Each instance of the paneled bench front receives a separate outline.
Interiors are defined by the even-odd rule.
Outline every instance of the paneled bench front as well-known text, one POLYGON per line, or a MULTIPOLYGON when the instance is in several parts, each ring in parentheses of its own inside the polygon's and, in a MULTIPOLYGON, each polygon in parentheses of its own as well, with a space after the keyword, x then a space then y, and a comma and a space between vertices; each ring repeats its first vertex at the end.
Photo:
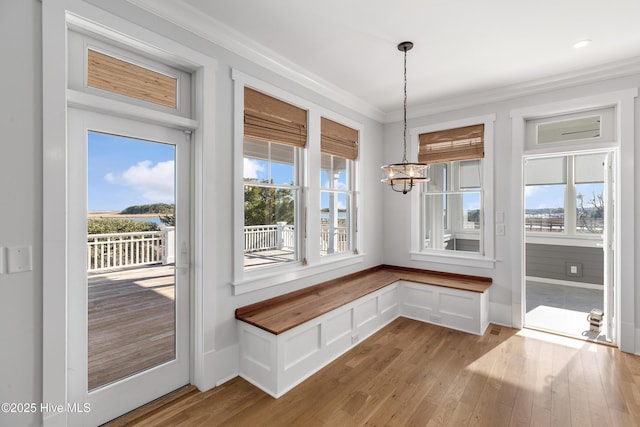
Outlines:
POLYGON ((358 343, 400 316, 436 324, 480 335, 484 333, 488 325, 488 291, 492 279, 481 277, 451 274, 389 266, 377 267, 237 309, 240 357, 240 375, 272 396, 278 398, 358 343))

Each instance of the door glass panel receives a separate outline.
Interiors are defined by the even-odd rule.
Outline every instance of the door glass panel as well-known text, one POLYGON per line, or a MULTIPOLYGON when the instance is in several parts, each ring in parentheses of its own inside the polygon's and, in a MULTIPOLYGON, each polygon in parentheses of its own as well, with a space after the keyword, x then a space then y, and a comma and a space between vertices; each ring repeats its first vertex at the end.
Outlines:
POLYGON ((176 146, 96 132, 88 132, 88 169, 87 184, 88 200, 87 229, 88 339, 88 390, 93 390, 174 359, 176 354, 175 280, 175 170, 176 146))

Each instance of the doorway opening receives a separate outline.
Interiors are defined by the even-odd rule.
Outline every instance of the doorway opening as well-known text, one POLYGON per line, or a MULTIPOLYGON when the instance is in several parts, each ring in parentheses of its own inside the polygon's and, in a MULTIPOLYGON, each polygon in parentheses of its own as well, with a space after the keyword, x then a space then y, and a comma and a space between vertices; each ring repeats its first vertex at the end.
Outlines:
POLYGON ((525 307, 524 326, 528 327, 594 341, 614 343, 614 298, 616 285, 614 281, 615 255, 612 242, 615 227, 614 150, 562 153, 543 156, 525 156, 523 166, 525 179, 524 199, 525 307))

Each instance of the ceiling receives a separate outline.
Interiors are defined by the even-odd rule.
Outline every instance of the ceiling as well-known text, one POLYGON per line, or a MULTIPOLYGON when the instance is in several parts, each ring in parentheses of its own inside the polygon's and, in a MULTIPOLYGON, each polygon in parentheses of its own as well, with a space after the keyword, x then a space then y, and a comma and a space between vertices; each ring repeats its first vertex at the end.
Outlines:
POLYGON ((354 98, 365 106, 387 118, 402 109, 403 55, 395 46, 405 40, 414 41, 415 48, 408 52, 408 104, 415 107, 451 105, 453 100, 500 98, 499 94, 533 91, 535 87, 587 79, 596 80, 600 74, 621 75, 638 71, 640 60, 640 0, 543 0, 533 1, 511 0, 334 0, 311 1, 291 0, 129 0, 201 35, 214 34, 222 42, 235 38, 236 51, 239 43, 265 64, 287 69, 312 87, 321 86, 354 98), (592 40, 588 46, 576 50, 572 44, 583 39, 592 40))

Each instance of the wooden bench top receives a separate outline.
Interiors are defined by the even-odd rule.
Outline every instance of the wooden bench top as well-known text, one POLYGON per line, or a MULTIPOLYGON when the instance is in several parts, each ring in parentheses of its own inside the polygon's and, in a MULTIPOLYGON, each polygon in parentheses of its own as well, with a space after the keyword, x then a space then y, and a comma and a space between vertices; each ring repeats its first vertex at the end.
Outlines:
POLYGON ((491 278, 454 274, 392 266, 381 265, 296 291, 236 309, 235 318, 277 335, 366 295, 400 280, 439 286, 481 293, 486 291, 492 284, 491 278))

